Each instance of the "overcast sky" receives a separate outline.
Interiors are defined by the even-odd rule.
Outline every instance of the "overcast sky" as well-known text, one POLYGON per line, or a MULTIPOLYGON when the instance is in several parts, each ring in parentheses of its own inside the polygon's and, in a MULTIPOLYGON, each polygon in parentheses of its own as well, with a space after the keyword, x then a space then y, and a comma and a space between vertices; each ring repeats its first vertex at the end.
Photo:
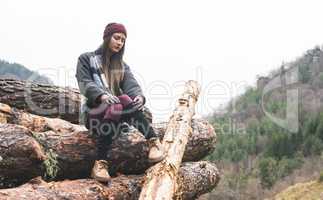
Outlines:
POLYGON ((102 43, 102 34, 106 24, 112 22, 124 23, 128 31, 128 37, 126 42, 125 61, 129 64, 142 86, 148 100, 147 105, 152 109, 156 120, 167 118, 173 109, 177 95, 180 94, 184 80, 195 79, 201 84, 202 92, 196 111, 201 114, 209 113, 218 106, 242 91, 245 85, 255 85, 256 75, 265 75, 273 69, 279 67, 283 61, 291 61, 300 56, 307 50, 323 43, 322 9, 323 5, 322 1, 306 0, 301 1, 293 0, 274 0, 268 1, 254 0, 234 1, 230 0, 222 1, 177 1, 173 0, 153 1, 123 1, 119 0, 111 1, 106 0, 102 1, 94 0, 90 1, 58 0, 51 1, 45 0, 30 0, 26 1, 10 0, 0 0, 0 59, 19 63, 50 77, 59 85, 77 87, 75 76, 75 69, 78 56, 83 52, 95 50, 102 43))

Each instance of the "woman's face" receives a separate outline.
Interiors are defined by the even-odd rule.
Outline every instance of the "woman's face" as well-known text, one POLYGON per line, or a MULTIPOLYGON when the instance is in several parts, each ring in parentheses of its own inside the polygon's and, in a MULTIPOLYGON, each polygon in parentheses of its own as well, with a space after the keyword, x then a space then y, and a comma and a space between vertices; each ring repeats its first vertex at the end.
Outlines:
POLYGON ((110 50, 114 53, 118 53, 121 50, 124 45, 126 38, 125 34, 123 33, 114 33, 111 37, 110 41, 108 46, 110 50))

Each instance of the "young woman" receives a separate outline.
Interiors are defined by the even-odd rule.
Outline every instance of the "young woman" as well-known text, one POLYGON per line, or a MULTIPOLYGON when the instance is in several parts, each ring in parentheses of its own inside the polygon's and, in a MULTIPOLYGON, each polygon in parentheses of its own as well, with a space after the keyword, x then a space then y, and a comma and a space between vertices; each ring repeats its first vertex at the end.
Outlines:
POLYGON ((152 162, 160 162, 164 157, 164 151, 161 144, 149 122, 143 113, 145 98, 141 88, 132 73, 128 65, 123 61, 123 57, 127 35, 127 31, 123 25, 118 23, 110 23, 105 28, 103 35, 103 43, 97 50, 80 55, 78 60, 76 76, 81 94, 86 97, 86 101, 81 108, 81 120, 89 130, 91 134, 97 137, 98 141, 98 156, 99 160, 95 162, 91 176, 96 179, 102 182, 107 182, 110 178, 107 169, 107 162, 105 161, 107 148, 114 138, 125 126, 128 123, 136 127, 150 142, 149 160, 152 162))

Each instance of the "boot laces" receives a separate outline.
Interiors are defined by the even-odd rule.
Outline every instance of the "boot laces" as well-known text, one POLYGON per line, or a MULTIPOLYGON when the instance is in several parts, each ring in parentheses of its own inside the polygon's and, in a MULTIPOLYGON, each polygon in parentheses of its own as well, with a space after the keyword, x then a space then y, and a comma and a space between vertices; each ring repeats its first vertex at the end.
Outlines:
POLYGON ((100 169, 106 169, 107 167, 107 163, 103 162, 105 161, 100 161, 98 164, 98 169, 102 170, 100 169))

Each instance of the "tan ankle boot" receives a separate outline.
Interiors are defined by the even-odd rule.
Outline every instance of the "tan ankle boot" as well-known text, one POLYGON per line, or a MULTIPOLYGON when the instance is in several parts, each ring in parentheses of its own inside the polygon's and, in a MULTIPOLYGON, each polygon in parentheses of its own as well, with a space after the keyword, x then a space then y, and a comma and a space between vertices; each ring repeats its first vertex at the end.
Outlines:
POLYGON ((155 163, 159 162, 163 160, 165 156, 164 152, 164 148, 160 142, 159 138, 155 137, 150 139, 149 140, 149 149, 150 147, 149 153, 149 157, 148 155, 149 162, 154 163, 155 163))
POLYGON ((103 160, 99 160, 95 161, 91 174, 91 177, 96 180, 100 182, 108 182, 111 178, 108 172, 108 165, 107 161, 103 160))

